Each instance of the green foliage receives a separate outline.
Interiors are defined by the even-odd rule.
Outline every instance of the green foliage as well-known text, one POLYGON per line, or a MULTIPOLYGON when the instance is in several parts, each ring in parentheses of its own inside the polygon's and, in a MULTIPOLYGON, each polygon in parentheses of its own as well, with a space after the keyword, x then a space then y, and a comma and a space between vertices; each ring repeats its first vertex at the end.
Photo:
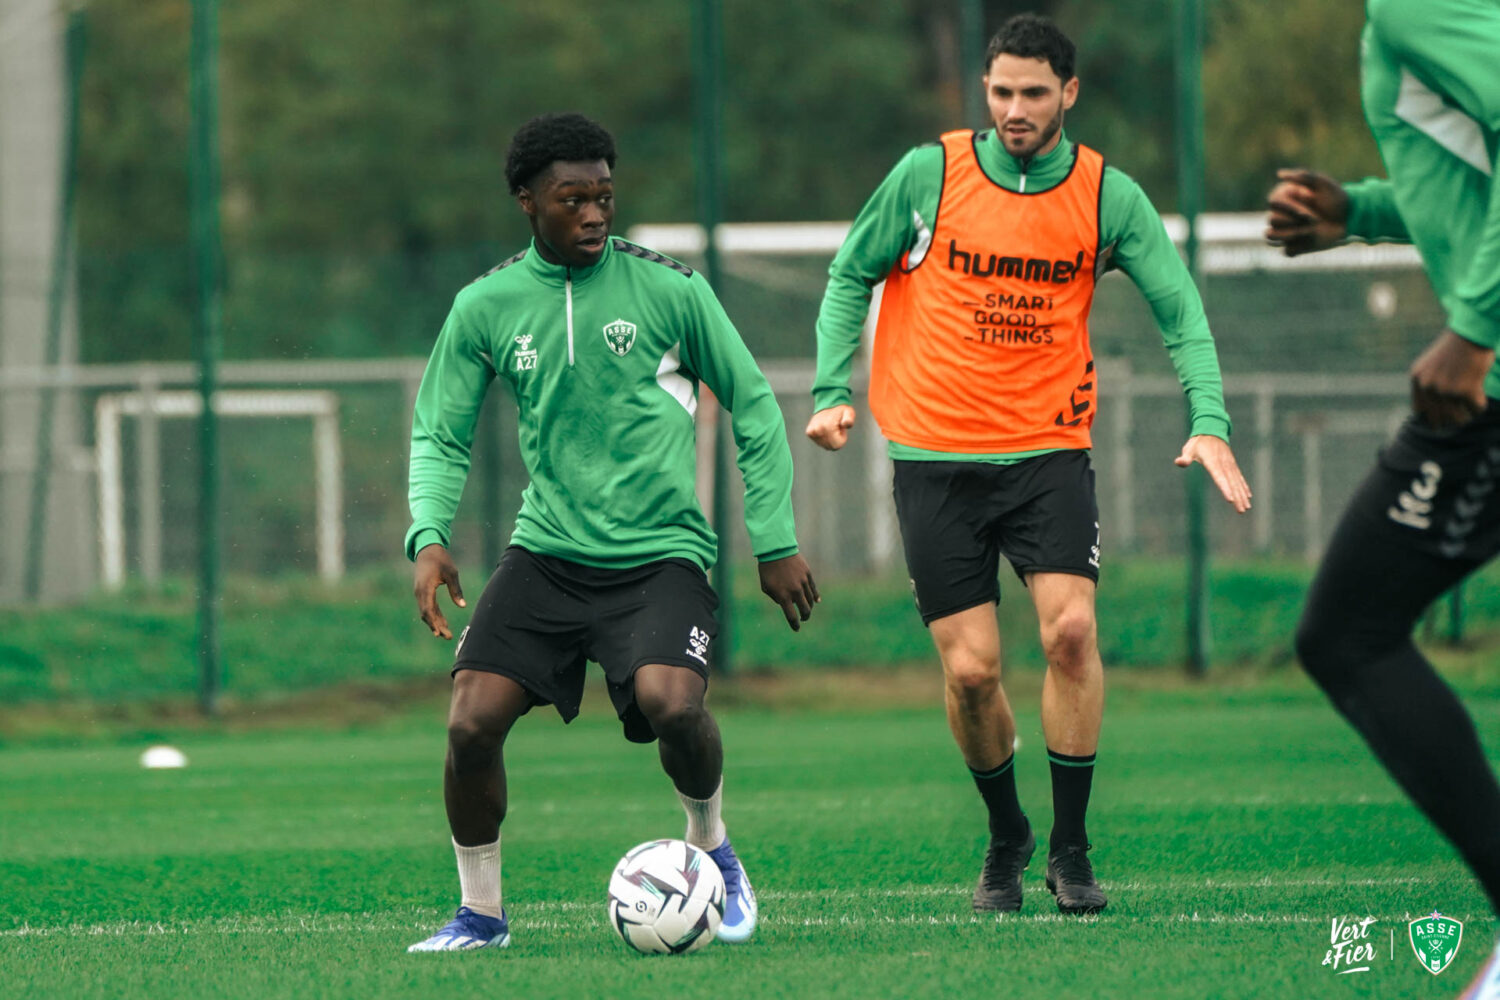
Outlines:
POLYGON ((1315 3, 1270 5, 1249 0, 1218 0, 1210 6, 1209 42, 1204 59, 1208 170, 1208 203, 1221 210, 1260 210, 1279 167, 1306 166, 1349 180, 1382 172, 1378 154, 1362 114, 1359 91, 1359 39, 1364 20, 1363 3, 1315 3))
MULTIPOLYGON (((530 237, 500 169, 511 131, 545 109, 585 109, 615 131, 619 142, 620 225, 694 218, 690 3, 668 0, 645 7, 616 0, 576 9, 518 2, 371 0, 358 8, 261 0, 220 7, 226 354, 231 357, 366 356, 425 352, 455 290, 530 237)), ((959 66, 956 5, 831 3, 725 5, 724 77, 727 217, 747 221, 850 218, 903 150, 959 123, 962 92, 979 83, 959 66)), ((187 46, 190 6, 181 0, 92 0, 82 108, 79 201, 81 291, 86 361, 189 357, 187 221, 187 46)), ((1205 60, 1211 210, 1255 208, 1276 166, 1298 161, 1352 176, 1377 167, 1358 109, 1355 60, 1360 7, 1342 0, 1320 0, 1285 10, 1240 0, 1210 3, 1209 46, 1205 60)), ((1022 8, 1051 13, 1079 44, 1082 94, 1068 121, 1069 131, 1136 178, 1164 211, 1174 206, 1174 0, 1138 0, 1106 5, 1065 0, 1037 4, 992 0, 984 4, 987 33, 1022 8)))
MULTIPOLYGON (((371 0, 353 17, 344 7, 263 0, 221 8, 221 60, 226 353, 231 357, 339 356, 424 352, 456 289, 529 238, 529 229, 503 183, 503 154, 516 125, 542 111, 580 108, 617 133, 620 224, 692 219, 694 182, 688 2, 592 4, 586 18, 571 9, 515 2, 426 4, 410 0, 371 0)), ((740 219, 850 216, 905 146, 937 133, 937 120, 903 6, 868 7, 847 2, 789 7, 733 6, 726 25, 727 181, 730 213, 740 219)), ((90 8, 94 58, 86 70, 80 194, 82 293, 87 361, 187 357, 186 223, 186 6, 179 0, 101 0, 90 8)))

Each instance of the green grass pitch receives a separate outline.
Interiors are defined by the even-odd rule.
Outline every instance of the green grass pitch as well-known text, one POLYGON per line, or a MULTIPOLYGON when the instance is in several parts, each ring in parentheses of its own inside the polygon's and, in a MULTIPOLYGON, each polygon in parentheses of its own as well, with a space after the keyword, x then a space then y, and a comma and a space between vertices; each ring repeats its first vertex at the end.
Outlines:
MULTIPOLYGON (((172 737, 192 759, 186 771, 142 771, 139 741, 0 748, 0 996, 170 1000, 209 997, 1001 997, 1010 998, 1455 997, 1494 943, 1496 927, 1468 873, 1313 690, 1288 680, 1272 687, 1112 693, 1090 819, 1096 865, 1112 902, 1100 918, 1062 919, 1043 886, 1044 847, 1033 858, 1021 915, 977 918, 968 906, 983 847, 981 803, 955 753, 937 703, 871 710, 720 710, 727 748, 726 819, 762 900, 762 924, 752 943, 673 958, 637 958, 614 939, 605 922, 604 887, 615 859, 639 840, 681 835, 682 816, 652 749, 625 744, 596 691, 571 728, 539 712, 521 723, 508 749, 512 803, 504 840, 504 882, 514 941, 508 951, 408 956, 403 948, 443 922, 456 902, 456 879, 439 797, 440 707, 354 730, 182 731, 172 737), (1405 922, 1436 909, 1466 922, 1458 958, 1438 977, 1417 966, 1405 922), (1342 976, 1322 964, 1334 918, 1372 918, 1370 971, 1342 976)), ((1045 833, 1052 813, 1034 698, 1021 698, 1020 790, 1034 824, 1045 833)), ((1500 697, 1482 692, 1467 699, 1487 736, 1500 729, 1500 697)))

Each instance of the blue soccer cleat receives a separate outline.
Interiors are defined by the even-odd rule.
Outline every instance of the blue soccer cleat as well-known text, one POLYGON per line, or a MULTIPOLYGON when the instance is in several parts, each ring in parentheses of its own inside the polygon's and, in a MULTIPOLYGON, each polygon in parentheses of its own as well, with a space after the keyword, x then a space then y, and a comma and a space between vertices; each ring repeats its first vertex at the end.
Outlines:
POLYGON ((757 922, 758 907, 753 889, 743 868, 727 837, 721 845, 708 853, 721 871, 725 885, 726 894, 723 918, 717 933, 718 940, 728 943, 743 943, 751 937, 757 922))
POLYGON ((431 937, 408 947, 408 953, 465 950, 493 947, 503 948, 509 945, 508 922, 503 910, 501 917, 497 918, 477 913, 466 907, 461 906, 453 919, 431 937))

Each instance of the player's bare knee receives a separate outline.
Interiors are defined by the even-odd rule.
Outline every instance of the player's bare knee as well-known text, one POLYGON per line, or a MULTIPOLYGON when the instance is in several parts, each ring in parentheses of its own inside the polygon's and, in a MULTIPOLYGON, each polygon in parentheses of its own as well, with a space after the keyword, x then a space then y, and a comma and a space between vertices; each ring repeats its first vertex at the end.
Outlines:
POLYGON ((1043 625, 1041 632, 1042 644, 1049 666, 1067 671, 1086 669, 1092 661, 1097 641, 1095 617, 1087 612, 1065 612, 1043 625))
POLYGON ((486 767, 497 757, 504 738, 505 728, 499 720, 482 713, 451 713, 448 726, 448 737, 449 751, 455 770, 462 771, 486 767))
POLYGON ((1000 675, 1000 664, 998 659, 966 652, 952 651, 943 660, 946 684, 963 701, 982 701, 992 697, 999 687, 1000 675))
POLYGON ((670 742, 689 736, 701 729, 707 711, 700 697, 670 696, 650 699, 638 703, 641 710, 657 736, 670 742))

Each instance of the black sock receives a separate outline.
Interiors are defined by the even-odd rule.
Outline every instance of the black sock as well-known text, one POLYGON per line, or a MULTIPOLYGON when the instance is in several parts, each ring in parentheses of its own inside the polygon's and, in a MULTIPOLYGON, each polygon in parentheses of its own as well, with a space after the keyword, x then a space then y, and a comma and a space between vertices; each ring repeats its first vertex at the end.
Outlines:
POLYGON ((1050 765, 1054 808, 1054 823, 1050 837, 1050 845, 1053 850, 1069 845, 1086 846, 1088 841, 1085 820, 1090 793, 1096 755, 1072 756, 1055 752, 1049 748, 1047 752, 1050 765))
POLYGON ((982 773, 970 768, 971 774, 989 812, 989 828, 992 836, 1002 840, 1019 839, 1025 836, 1026 822, 1019 805, 1014 773, 1014 754, 999 767, 989 772, 982 773))

